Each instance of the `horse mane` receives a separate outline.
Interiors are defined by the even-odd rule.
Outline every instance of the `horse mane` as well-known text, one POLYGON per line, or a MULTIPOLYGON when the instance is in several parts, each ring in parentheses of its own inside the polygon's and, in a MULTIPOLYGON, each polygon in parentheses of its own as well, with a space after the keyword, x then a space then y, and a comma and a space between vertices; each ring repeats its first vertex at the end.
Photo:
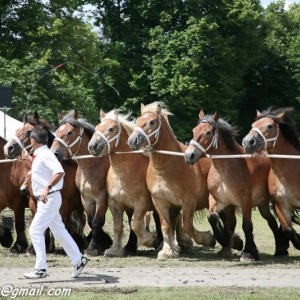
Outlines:
POLYGON ((233 151, 238 149, 238 144, 235 140, 235 138, 238 134, 239 131, 236 125, 230 125, 227 120, 220 118, 216 122, 213 117, 213 115, 205 115, 204 117, 199 120, 198 124, 203 121, 207 121, 207 122, 221 133, 225 143, 230 150, 233 151))
POLYGON ((51 145, 53 143, 55 136, 54 131, 55 133, 55 128, 50 122, 45 119, 41 118, 41 120, 39 117, 38 122, 39 120, 38 124, 36 122, 36 121, 33 116, 27 118, 27 123, 35 127, 36 125, 40 125, 46 130, 47 130, 48 134, 48 143, 51 145))
MULTIPOLYGON (((89 123, 84 119, 81 117, 77 119, 76 120, 73 116, 73 110, 68 113, 68 114, 64 116, 62 120, 59 121, 59 125, 61 126, 63 124, 69 123, 73 126, 78 128, 81 127, 82 127, 90 139, 92 137, 95 131, 95 126, 89 123)), ((80 113, 79 114, 80 116, 80 113)))
POLYGON ((155 102, 148 104, 143 108, 143 113, 147 112, 151 112, 152 113, 157 114, 157 106, 160 105, 161 105, 161 110, 160 114, 166 121, 170 126, 168 118, 169 115, 173 115, 174 114, 169 111, 164 103, 165 102, 155 101, 155 102))
POLYGON ((117 117, 117 119, 113 109, 110 112, 106 113, 105 117, 101 119, 101 122, 107 119, 109 119, 113 121, 118 122, 122 125, 129 137, 133 131, 133 130, 135 127, 136 126, 134 121, 130 121, 129 119, 132 113, 133 112, 128 112, 126 115, 118 113, 117 117))
POLYGON ((275 108, 272 106, 267 109, 263 111, 260 115, 256 117, 256 121, 263 118, 268 117, 272 119, 277 123, 279 124, 279 128, 280 128, 284 136, 296 149, 300 150, 300 145, 299 134, 297 131, 296 127, 296 123, 293 119, 287 112, 293 111, 293 107, 289 107, 275 108), (278 119, 277 115, 283 113, 284 113, 283 117, 278 119))

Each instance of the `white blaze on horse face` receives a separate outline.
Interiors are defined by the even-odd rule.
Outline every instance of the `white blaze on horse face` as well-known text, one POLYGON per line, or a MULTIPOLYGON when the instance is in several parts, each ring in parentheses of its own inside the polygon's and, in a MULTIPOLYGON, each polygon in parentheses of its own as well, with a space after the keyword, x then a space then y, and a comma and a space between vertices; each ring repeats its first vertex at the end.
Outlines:
POLYGON ((65 124, 63 125, 58 129, 61 131, 63 131, 65 128, 65 124))

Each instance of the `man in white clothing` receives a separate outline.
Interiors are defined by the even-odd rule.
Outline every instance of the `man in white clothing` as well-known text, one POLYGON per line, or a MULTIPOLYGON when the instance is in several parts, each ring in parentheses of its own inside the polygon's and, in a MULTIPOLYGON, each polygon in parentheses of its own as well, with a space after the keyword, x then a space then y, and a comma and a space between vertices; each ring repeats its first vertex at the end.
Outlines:
POLYGON ((60 243, 74 266, 74 270, 71 276, 74 278, 80 275, 84 266, 88 263, 88 259, 81 254, 78 247, 66 229, 59 212, 62 202, 60 190, 63 186, 64 170, 52 151, 47 147, 48 137, 48 132, 41 126, 37 125, 32 131, 30 136, 31 140, 31 144, 34 149, 34 153, 31 157, 26 150, 23 149, 22 158, 31 161, 31 181, 33 194, 37 200, 37 211, 31 224, 29 232, 32 243, 36 253, 36 261, 34 269, 32 272, 24 274, 25 277, 32 279, 47 277, 47 267, 45 243, 44 231, 49 227, 53 235, 60 243))

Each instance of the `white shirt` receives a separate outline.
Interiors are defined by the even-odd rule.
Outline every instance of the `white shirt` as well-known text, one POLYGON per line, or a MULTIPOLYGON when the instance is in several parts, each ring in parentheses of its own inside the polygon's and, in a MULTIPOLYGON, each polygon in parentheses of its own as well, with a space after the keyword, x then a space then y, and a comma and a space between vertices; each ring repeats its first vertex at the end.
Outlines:
MULTIPOLYGON (((60 173, 64 173, 64 171, 61 164, 56 157, 52 151, 45 145, 35 150, 33 154, 35 157, 32 163, 31 170, 31 178, 33 194, 37 196, 41 194, 45 187, 49 185, 49 181, 53 174, 60 173)), ((56 185, 51 188, 54 190, 58 190, 62 189, 63 185, 63 177, 56 185)))

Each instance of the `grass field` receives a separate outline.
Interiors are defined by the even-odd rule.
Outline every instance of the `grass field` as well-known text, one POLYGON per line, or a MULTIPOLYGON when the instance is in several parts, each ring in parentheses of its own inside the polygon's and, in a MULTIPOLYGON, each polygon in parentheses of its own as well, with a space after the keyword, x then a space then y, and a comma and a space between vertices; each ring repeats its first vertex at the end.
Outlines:
MULTIPOLYGON (((254 236, 260 255, 261 261, 250 264, 244 264, 239 261, 239 252, 235 252, 235 256, 229 259, 222 259, 218 258, 216 253, 221 249, 218 243, 214 249, 195 245, 191 253, 172 260, 164 261, 160 261, 156 259, 157 255, 153 249, 140 248, 137 256, 133 257, 122 258, 106 259, 100 256, 92 259, 88 266, 100 268, 106 267, 115 267, 122 268, 137 266, 143 266, 145 269, 145 277, 147 273, 147 266, 152 266, 162 267, 166 266, 179 267, 192 267, 199 268, 203 267, 218 268, 230 268, 238 266, 242 268, 249 268, 249 275, 253 272, 259 272, 259 268, 277 268, 279 273, 281 268, 300 269, 300 252, 291 245, 288 258, 274 258, 274 239, 271 231, 267 225, 266 221, 262 218, 257 210, 253 211, 254 236)), ((115 288, 110 289, 106 288, 87 287, 74 290, 68 299, 78 299, 82 298, 87 299, 154 299, 230 299, 300 299, 300 293, 298 289, 292 288, 239 288, 235 287, 211 288, 190 287, 182 288, 157 288, 143 287, 115 288)), ((26 256, 25 254, 16 255, 12 255, 8 249, 0 248, 0 267, 4 268, 25 267, 34 265, 35 258, 26 256)), ((48 254, 48 259, 49 267, 70 267, 69 259, 64 255, 58 253, 56 254, 48 254)), ((109 211, 107 214, 107 221, 104 228, 112 237, 112 219, 109 211)), ((195 221, 195 226, 202 230, 210 230, 210 227, 205 218, 200 223, 195 221)), ((236 231, 241 237, 244 241, 244 236, 241 227, 241 217, 238 215, 238 222, 236 231)), ((124 227, 125 231, 124 240, 128 239, 128 224, 124 221, 124 227)), ((151 220, 151 230, 155 230, 153 220, 151 220)), ((300 233, 300 228, 296 225, 295 229, 300 233)))

